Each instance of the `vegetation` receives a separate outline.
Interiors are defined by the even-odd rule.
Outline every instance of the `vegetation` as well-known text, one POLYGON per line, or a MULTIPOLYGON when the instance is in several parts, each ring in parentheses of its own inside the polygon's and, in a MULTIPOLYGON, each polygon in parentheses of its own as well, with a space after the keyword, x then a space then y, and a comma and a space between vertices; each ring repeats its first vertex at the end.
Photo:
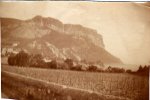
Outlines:
POLYGON ((81 71, 95 72, 99 72, 116 73, 125 73, 125 72, 127 73, 140 75, 145 76, 149 76, 149 71, 150 65, 146 65, 143 67, 140 65, 138 70, 137 71, 133 71, 129 69, 125 70, 126 69, 116 67, 108 66, 108 68, 104 69, 98 67, 92 63, 88 64, 87 61, 76 62, 71 59, 68 58, 63 61, 52 60, 48 62, 45 62, 43 59, 45 58, 40 54, 33 54, 35 55, 31 54, 31 55, 23 51, 20 51, 19 53, 15 55, 16 54, 11 54, 8 58, 8 64, 12 66, 30 67, 43 68, 60 69, 72 70, 79 71, 81 71))
POLYGON ((79 71, 60 70, 55 70, 53 69, 49 70, 41 68, 36 68, 18 67, 10 67, 6 65, 2 67, 3 72, 4 71, 6 71, 15 73, 29 77, 35 78, 38 79, 45 81, 57 83, 59 84, 68 86, 81 89, 85 89, 90 91, 94 91, 105 95, 112 95, 122 97, 129 98, 132 100, 148 100, 149 92, 149 86, 148 77, 143 77, 135 75, 122 73, 101 73, 97 73, 91 72, 91 73, 79 71))
POLYGON ((8 58, 8 64, 12 65, 23 66, 27 66, 28 64, 29 58, 28 54, 23 51, 20 51, 19 53, 15 55, 16 54, 10 54, 10 56, 8 58))
POLYGON ((106 70, 106 72, 115 73, 124 73, 125 71, 125 69, 121 68, 113 67, 109 66, 106 70))
POLYGON ((69 86, 72 87, 90 90, 101 93, 107 95, 112 95, 130 98, 134 100, 148 100, 148 88, 149 86, 148 81, 148 77, 140 77, 143 76, 148 76, 149 74, 149 70, 150 66, 148 65, 142 66, 140 65, 138 70, 137 71, 133 71, 129 69, 127 70, 120 68, 109 66, 106 69, 100 68, 93 64, 89 64, 85 61, 83 61, 87 63, 79 63, 67 58, 63 61, 56 60, 52 60, 47 62, 43 60, 44 58, 43 56, 39 54, 31 55, 23 51, 22 51, 17 54, 16 55, 12 54, 8 57, 8 64, 15 67, 6 67, 5 67, 1 69, 6 70, 12 72, 13 72, 27 76, 40 79, 47 81, 56 83, 69 86), (48 68, 52 70, 50 70, 44 69, 42 68, 48 68), (63 70, 60 71, 60 69, 65 69, 65 71, 63 70), (72 71, 67 71, 69 70, 74 70, 72 71), (20 67, 16 67, 17 66, 22 66, 20 67), (26 68, 26 67, 30 67, 31 68, 26 68), (57 69, 58 70, 53 70, 53 69, 57 69), (114 73, 118 73, 119 74, 114 74, 114 73), (35 68, 31 67, 36 67, 36 70, 35 68), (87 72, 91 72, 92 73, 89 73, 87 72), (93 72, 95 72, 97 73, 93 73, 93 72))
POLYGON ((150 65, 146 65, 142 67, 140 64, 138 71, 137 69, 136 74, 138 74, 144 76, 149 76, 149 71, 150 65))
POLYGON ((48 68, 56 69, 58 67, 57 62, 56 60, 52 60, 52 61, 47 63, 48 68))

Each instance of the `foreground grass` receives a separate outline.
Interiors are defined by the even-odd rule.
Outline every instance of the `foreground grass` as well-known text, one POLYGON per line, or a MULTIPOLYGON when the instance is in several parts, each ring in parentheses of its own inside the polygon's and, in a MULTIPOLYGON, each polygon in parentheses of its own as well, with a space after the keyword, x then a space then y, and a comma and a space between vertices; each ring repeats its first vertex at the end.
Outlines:
POLYGON ((30 77, 31 77, 43 80, 60 84, 72 87, 89 90, 97 92, 108 95, 113 95, 117 96, 126 97, 130 98, 134 100, 145 100, 147 99, 149 94, 148 91, 149 85, 148 81, 148 77, 144 77, 136 76, 128 74, 122 74, 104 73, 98 73, 82 72, 63 70, 42 69, 40 68, 32 68, 14 67, 6 65, 2 65, 2 70, 12 72, 30 77))

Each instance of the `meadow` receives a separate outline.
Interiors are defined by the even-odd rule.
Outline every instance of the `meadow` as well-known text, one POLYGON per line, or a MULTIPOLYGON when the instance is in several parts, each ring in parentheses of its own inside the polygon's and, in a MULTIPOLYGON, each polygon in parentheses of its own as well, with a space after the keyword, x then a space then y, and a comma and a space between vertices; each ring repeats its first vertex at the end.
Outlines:
POLYGON ((7 71, 15 73, 29 77, 34 77, 32 78, 40 79, 44 81, 52 82, 63 85, 76 88, 83 89, 96 92, 101 93, 105 95, 112 95, 122 97, 129 98, 133 100, 148 100, 149 90, 149 83, 148 77, 143 77, 129 74, 125 73, 107 73, 89 72, 70 71, 68 70, 58 70, 48 69, 36 68, 18 67, 10 66, 6 65, 2 65, 2 71, 7 71))

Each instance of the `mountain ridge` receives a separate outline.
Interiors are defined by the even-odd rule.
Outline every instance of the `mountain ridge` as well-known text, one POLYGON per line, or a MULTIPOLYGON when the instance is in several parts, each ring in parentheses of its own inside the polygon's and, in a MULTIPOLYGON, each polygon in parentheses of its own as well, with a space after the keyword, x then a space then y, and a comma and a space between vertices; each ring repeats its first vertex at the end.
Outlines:
POLYGON ((18 45, 14 48, 24 48, 31 52, 36 53, 43 53, 43 55, 49 55, 49 57, 54 58, 63 58, 63 59, 67 58, 71 58, 75 60, 85 60, 94 62, 95 61, 99 61, 105 63, 122 63, 122 61, 118 58, 112 55, 107 51, 106 52, 102 37, 101 35, 96 32, 98 31, 83 26, 81 25, 68 24, 64 24, 60 21, 56 19, 49 17, 35 16, 34 18, 27 20, 20 20, 9 18, 1 18, 2 32, 2 47, 5 47, 6 42, 11 42, 7 44, 16 43, 18 45))

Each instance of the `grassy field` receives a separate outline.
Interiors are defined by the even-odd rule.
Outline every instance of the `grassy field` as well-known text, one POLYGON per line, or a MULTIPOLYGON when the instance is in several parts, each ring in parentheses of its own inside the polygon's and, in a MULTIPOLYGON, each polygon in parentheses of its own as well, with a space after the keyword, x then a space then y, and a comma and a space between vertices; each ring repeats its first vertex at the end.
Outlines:
POLYGON ((36 78, 39 79, 46 81, 52 82, 68 86, 77 88, 84 89, 91 91, 93 91, 108 95, 113 95, 123 97, 130 98, 134 100, 147 100, 148 98, 149 93, 148 92, 149 85, 148 81, 148 77, 144 77, 136 76, 128 74, 123 74, 105 73, 99 73, 81 72, 74 71, 60 70, 44 69, 36 68, 32 68, 14 67, 6 65, 2 65, 2 70, 12 72, 30 77, 36 78))

